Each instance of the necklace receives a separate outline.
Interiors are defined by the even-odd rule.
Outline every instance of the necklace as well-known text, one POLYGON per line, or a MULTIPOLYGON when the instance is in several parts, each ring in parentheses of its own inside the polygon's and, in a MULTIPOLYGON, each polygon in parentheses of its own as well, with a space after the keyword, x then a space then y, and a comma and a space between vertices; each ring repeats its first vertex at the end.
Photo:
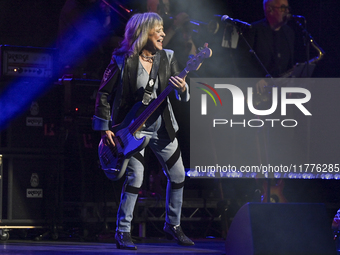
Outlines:
POLYGON ((142 53, 141 52, 141 56, 144 61, 151 63, 153 63, 155 56, 156 55, 148 56, 147 56, 142 53))

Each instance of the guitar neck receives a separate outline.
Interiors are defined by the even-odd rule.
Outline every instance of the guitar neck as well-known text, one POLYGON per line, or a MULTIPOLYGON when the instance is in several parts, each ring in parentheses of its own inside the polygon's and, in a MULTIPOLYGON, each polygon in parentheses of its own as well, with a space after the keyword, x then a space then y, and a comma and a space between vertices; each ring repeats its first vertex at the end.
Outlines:
MULTIPOLYGON (((131 134, 135 134, 137 131, 141 129, 143 125, 147 120, 153 113, 163 102, 166 98, 171 92, 174 88, 173 86, 169 85, 168 85, 157 98, 153 101, 151 103, 135 120, 129 127, 129 130, 131 134)), ((185 69, 178 75, 181 78, 183 78, 190 72, 185 69)))

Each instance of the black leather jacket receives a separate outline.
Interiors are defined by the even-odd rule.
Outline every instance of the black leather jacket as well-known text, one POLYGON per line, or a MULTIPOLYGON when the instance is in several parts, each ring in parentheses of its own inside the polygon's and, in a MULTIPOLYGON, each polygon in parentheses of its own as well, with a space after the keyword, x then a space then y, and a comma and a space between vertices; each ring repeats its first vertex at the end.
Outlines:
MULTIPOLYGON (((135 103, 141 101, 144 91, 140 89, 138 91, 136 86, 139 57, 138 55, 124 59, 123 75, 121 75, 121 70, 120 63, 117 63, 117 57, 113 56, 110 63, 106 69, 97 94, 95 109, 95 114, 93 120, 93 130, 106 130, 110 129, 111 124, 114 125, 122 122, 135 103), (123 82, 120 82, 121 78, 123 82)), ((171 76, 177 76, 180 72, 172 50, 162 50, 158 74, 160 92, 162 91, 168 86, 168 82, 171 76)), ((173 113, 173 111, 169 100, 167 99, 169 109, 173 128, 176 132, 178 129, 178 125, 173 113)), ((186 92, 180 95, 176 92, 177 99, 183 101, 189 101, 189 90, 187 86, 186 92)))

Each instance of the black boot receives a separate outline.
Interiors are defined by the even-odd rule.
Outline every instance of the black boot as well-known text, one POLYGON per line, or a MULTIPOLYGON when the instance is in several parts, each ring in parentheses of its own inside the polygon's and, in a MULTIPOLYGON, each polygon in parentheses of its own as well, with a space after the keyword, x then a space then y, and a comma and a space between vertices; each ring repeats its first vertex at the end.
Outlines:
POLYGON ((163 229, 166 234, 167 238, 170 240, 175 239, 179 245, 189 246, 194 245, 194 242, 187 237, 183 232, 180 225, 177 226, 169 224, 165 222, 164 227, 163 229))
POLYGON ((130 232, 121 232, 117 231, 115 235, 116 245, 118 249, 125 249, 132 250, 136 250, 137 248, 134 244, 132 240, 130 232))

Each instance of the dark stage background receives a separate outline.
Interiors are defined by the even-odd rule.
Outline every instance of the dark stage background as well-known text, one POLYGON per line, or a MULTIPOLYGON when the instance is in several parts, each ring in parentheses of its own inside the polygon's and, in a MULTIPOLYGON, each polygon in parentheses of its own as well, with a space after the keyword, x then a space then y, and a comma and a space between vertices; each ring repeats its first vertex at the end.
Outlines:
MULTIPOLYGON (((51 1, 36 0, 20 1, 16 0, 10 1, 2 0, 0 3, 0 43, 5 44, 42 47, 56 47, 55 41, 57 34, 59 13, 65 1, 49 0, 51 1)), ((300 1, 289 1, 292 8, 292 14, 305 16, 307 21, 307 29, 314 38, 317 43, 326 51, 327 57, 320 63, 314 75, 320 77, 338 77, 340 73, 336 70, 338 66, 339 52, 337 49, 339 45, 339 35, 337 32, 340 24, 338 14, 340 7, 336 0, 304 0, 300 1)), ((212 19, 214 14, 225 15, 245 21, 250 23, 263 18, 262 0, 249 1, 245 0, 233 1, 229 0, 225 1, 211 0, 213 1, 195 0, 187 0, 185 1, 180 1, 179 8, 189 13, 192 19, 208 22, 212 19)), ((144 11, 144 1, 131 0, 127 1, 121 1, 125 6, 135 10, 144 11)), ((119 28, 116 31, 118 35, 121 34, 122 24, 117 22, 119 28)), ((212 41, 217 39, 205 37, 205 40, 212 41)))
MULTIPOLYGON (((62 202, 74 202, 85 201, 89 202, 118 201, 122 182, 110 183, 98 169, 96 149, 99 134, 91 131, 90 116, 86 116, 73 116, 60 124, 60 117, 56 120, 58 124, 56 143, 62 147, 61 154, 65 155, 64 169, 60 169, 60 176, 57 180, 48 179, 56 185, 62 183, 62 202)), ((11 45, 55 48, 58 28, 59 13, 65 1, 59 0, 0 0, 0 45, 11 45)), ((292 14, 305 16, 307 21, 307 30, 326 53, 323 59, 318 63, 313 76, 318 77, 339 77, 339 62, 340 56, 339 43, 340 5, 338 0, 291 0, 292 14)), ((179 5, 189 14, 192 19, 208 22, 214 18, 214 14, 225 15, 251 23, 263 18, 262 0, 190 0, 179 0, 179 5)), ((229 199, 228 206, 233 205, 234 213, 243 204, 253 198, 253 192, 248 190, 253 184, 252 180, 198 180, 188 179, 186 186, 186 197, 200 197, 222 199, 229 199)), ((286 184, 285 195, 290 202, 321 202, 328 204, 330 219, 340 206, 340 186, 337 180, 289 180, 286 184)), ((233 75, 234 67, 228 56, 236 53, 220 48, 221 33, 215 36, 194 35, 196 42, 200 45, 207 41, 215 53, 210 63, 207 62, 205 69, 201 75, 208 77, 233 75), (222 65, 224 70, 218 70, 222 65)), ((333 160, 339 153, 339 120, 335 121, 334 125, 322 125, 315 127, 315 155, 331 154, 333 160)), ((155 191, 164 196, 164 187, 160 190, 155 190, 152 184, 155 180, 164 184, 164 177, 160 176, 159 171, 151 172, 159 166, 150 164, 148 171, 153 173, 153 179, 145 177, 144 191, 146 196, 155 191)), ((6 143, 7 139, 13 140, 10 133, 5 130, 1 136, 2 145, 0 152, 4 154, 8 151, 26 155, 33 152, 26 152, 26 148, 10 148, 6 143)), ((328 102, 332 100, 338 100, 339 95, 321 90, 316 96, 320 96, 319 102, 328 102)), ((293 26, 296 31, 299 51, 297 58, 303 61, 306 55, 302 44, 302 36, 298 28, 293 26)), ((179 134, 182 144, 184 160, 187 165, 189 152, 187 150, 188 134, 183 132, 179 134)), ((143 10, 144 1, 121 1, 128 8, 143 10)), ((93 84, 78 85, 90 98, 93 94, 93 84)), ((63 102, 52 104, 51 108, 57 108, 63 114, 65 110, 63 102)), ((338 111, 330 106, 326 115, 338 117, 338 111)), ((120 36, 123 25, 117 21, 117 29, 113 31, 116 36, 120 36)), ((325 114, 316 109, 314 114, 326 118, 325 114)), ((317 54, 311 48, 311 57, 317 54)), ((36 145, 32 137, 32 147, 36 145)), ((19 116, 14 124, 20 122, 19 116)), ((52 178, 56 178, 54 169, 52 178)), ((94 101, 90 101, 91 107, 94 101)), ((14 126, 9 130, 15 130, 14 126)))

